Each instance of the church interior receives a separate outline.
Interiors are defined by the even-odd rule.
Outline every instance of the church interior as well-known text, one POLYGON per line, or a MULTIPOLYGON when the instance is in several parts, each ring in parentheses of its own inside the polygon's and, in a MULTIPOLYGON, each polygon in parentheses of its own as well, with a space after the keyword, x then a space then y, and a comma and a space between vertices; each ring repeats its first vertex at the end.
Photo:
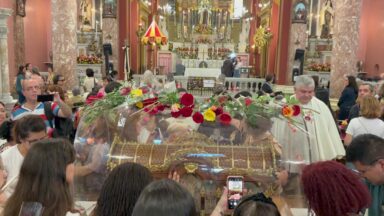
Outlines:
MULTIPOLYGON (((81 117, 74 111, 72 117, 77 131, 73 141, 77 156, 75 164, 83 166, 96 157, 98 168, 75 178, 74 200, 85 209, 94 208, 101 189, 90 182, 99 180, 103 183, 111 170, 125 162, 139 163, 148 168, 156 179, 168 178, 169 172, 176 171, 194 200, 197 215, 214 215, 223 190, 222 186, 232 181, 242 182, 240 195, 245 187, 254 193, 263 192, 272 198, 282 215, 308 215, 312 212, 300 186, 295 185, 302 173, 295 171, 284 177, 285 169, 298 162, 307 161, 300 156, 285 159, 285 144, 308 139, 308 146, 303 151, 316 151, 310 142, 321 144, 313 136, 318 136, 316 117, 318 109, 288 98, 297 93, 296 79, 304 75, 317 76, 316 88, 326 89, 330 109, 340 137, 341 150, 337 148, 333 153, 340 152, 345 156, 344 142, 347 118, 338 117, 342 111, 340 104, 347 77, 352 76, 361 82, 381 86, 384 78, 384 4, 383 0, 114 0, 0 0, 0 100, 8 113, 22 104, 17 86, 20 66, 32 64, 47 84, 51 75, 60 75, 65 99, 76 97, 74 89, 81 89, 81 95, 86 98, 81 117), (119 90, 108 94, 104 82, 119 82, 119 90), (281 135, 281 125, 287 125, 285 129, 301 135, 281 135), (99 83, 104 92, 91 95, 99 83), (281 107, 265 108, 272 100, 281 107), (264 89, 264 83, 271 88, 271 93, 264 89), (303 118, 297 121, 299 113, 303 118), (265 117, 272 122, 264 122, 265 117), (149 85, 146 79, 152 79, 149 85)), ((309 163, 319 161, 309 152, 309 163)), ((379 101, 384 93, 377 90, 379 101)), ((13 114, 7 114, 7 118, 14 118, 13 114)))

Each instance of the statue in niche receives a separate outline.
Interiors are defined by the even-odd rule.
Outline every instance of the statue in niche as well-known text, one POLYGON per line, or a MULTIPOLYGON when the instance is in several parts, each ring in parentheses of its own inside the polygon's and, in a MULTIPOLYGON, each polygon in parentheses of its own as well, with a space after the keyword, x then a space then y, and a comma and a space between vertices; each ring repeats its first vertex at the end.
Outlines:
POLYGON ((83 28, 91 28, 92 12, 92 2, 91 4, 90 0, 81 0, 80 5, 80 12, 81 24, 83 28))
POLYGON ((321 11, 320 15, 320 19, 321 33, 320 38, 331 38, 332 36, 334 14, 332 2, 331 0, 327 0, 324 5, 324 6, 321 11))
POLYGON ((211 21, 210 22, 211 18, 211 1, 209 0, 200 0, 199 9, 199 24, 207 26, 211 21))

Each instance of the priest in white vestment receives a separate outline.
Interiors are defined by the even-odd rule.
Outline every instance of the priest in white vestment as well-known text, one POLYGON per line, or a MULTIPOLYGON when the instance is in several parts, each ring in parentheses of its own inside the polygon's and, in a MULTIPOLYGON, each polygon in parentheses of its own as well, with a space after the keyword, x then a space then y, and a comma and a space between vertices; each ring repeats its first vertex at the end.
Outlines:
POLYGON ((296 77, 296 82, 294 88, 294 95, 291 97, 296 97, 300 103, 302 109, 303 115, 292 117, 296 122, 297 127, 289 124, 286 120, 274 119, 274 124, 272 129, 272 133, 278 141, 283 147, 282 164, 289 173, 300 173, 300 169, 303 165, 319 161, 330 160, 345 155, 345 150, 338 132, 336 124, 328 107, 320 100, 314 97, 314 88, 315 86, 312 77, 304 75, 296 77))

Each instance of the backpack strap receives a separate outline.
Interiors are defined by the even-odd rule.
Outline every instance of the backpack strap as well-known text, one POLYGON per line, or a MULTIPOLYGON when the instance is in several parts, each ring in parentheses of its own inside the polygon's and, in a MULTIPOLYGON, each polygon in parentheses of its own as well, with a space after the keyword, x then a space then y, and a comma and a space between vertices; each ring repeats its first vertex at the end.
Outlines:
POLYGON ((54 119, 54 115, 51 107, 51 103, 49 102, 44 102, 44 113, 47 118, 48 121, 51 128, 55 128, 53 126, 52 120, 54 119))

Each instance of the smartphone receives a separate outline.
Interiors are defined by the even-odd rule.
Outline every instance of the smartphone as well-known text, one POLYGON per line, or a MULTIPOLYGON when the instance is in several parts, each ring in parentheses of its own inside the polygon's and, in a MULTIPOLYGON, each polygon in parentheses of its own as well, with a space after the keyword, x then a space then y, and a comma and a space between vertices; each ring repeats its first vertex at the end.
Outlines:
POLYGON ((239 203, 243 195, 244 181, 244 180, 243 176, 228 176, 227 178, 228 198, 228 209, 234 209, 239 203))
POLYGON ((54 100, 54 96, 53 94, 49 94, 47 95, 38 95, 37 97, 37 101, 40 102, 52 101, 54 100))

